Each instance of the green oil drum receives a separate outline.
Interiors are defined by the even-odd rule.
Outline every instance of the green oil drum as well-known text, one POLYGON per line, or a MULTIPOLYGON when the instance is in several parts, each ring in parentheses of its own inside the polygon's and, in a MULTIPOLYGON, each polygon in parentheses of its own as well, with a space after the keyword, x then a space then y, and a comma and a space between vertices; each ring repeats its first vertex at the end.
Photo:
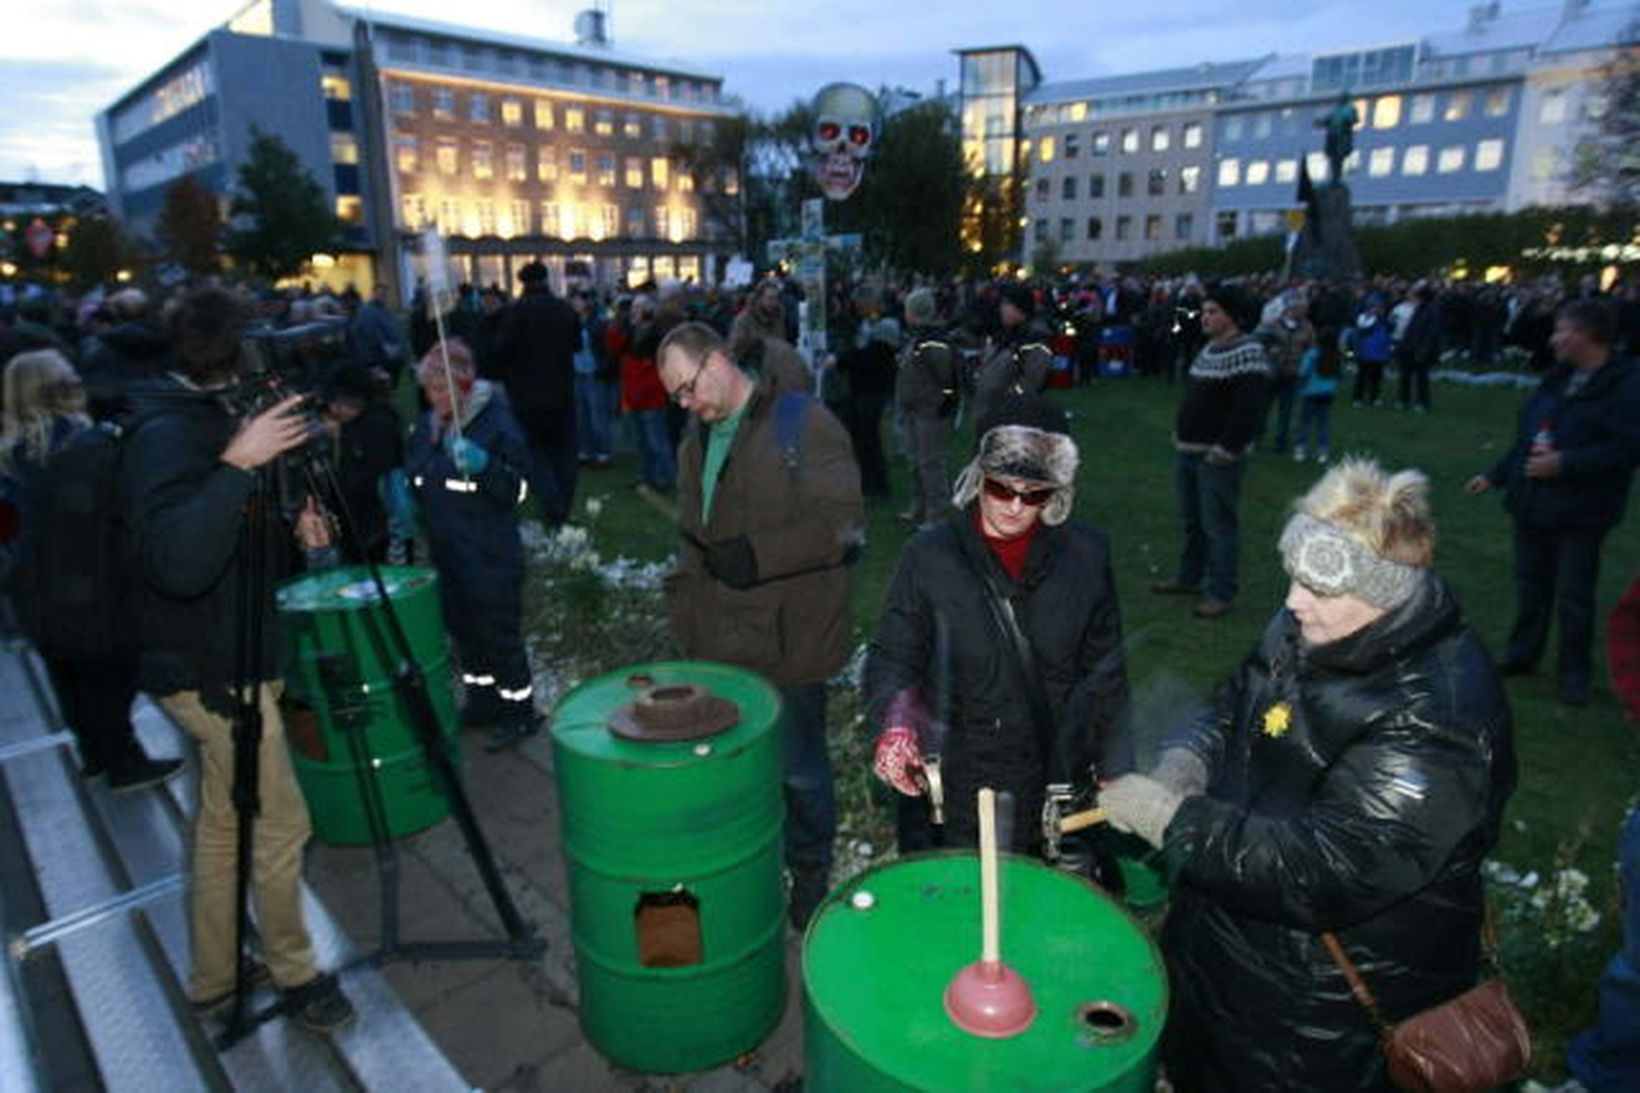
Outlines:
POLYGON ((1036 1017, 1024 1031, 1007 1039, 986 1039, 961 1030, 944 1011, 944 993, 955 974, 981 957, 980 861, 974 853, 946 852, 913 857, 876 867, 833 889, 808 929, 801 958, 805 991, 805 1090, 850 1093, 884 1090, 1104 1090, 1150 1093, 1154 1086, 1157 1048, 1167 1009, 1166 973, 1155 945, 1123 908, 1091 884, 1030 859, 1005 855, 1000 868, 1002 960, 1027 982, 1036 1006, 1036 1017))
MULTIPOLYGON (((398 659, 374 584, 366 567, 342 567, 311 573, 285 583, 276 593, 286 651, 285 713, 295 772, 309 807, 315 839, 334 845, 363 844, 371 840, 355 747, 361 740, 382 799, 388 834, 395 837, 425 829, 448 815, 449 800, 428 764, 406 700, 395 691, 393 678, 398 659)), ((383 582, 427 687, 445 742, 453 739, 455 716, 449 678, 449 651, 441 617, 436 575, 430 568, 381 567, 383 582)))
POLYGON ((781 846, 782 820, 778 691, 755 674, 710 662, 663 662, 638 665, 583 683, 564 696, 553 715, 552 736, 580 991, 580 1021, 588 1040, 610 1060, 636 1071, 664 1073, 701 1069, 726 1062, 754 1048, 777 1024, 785 1003, 781 846), (676 717, 639 724, 645 709, 676 717))

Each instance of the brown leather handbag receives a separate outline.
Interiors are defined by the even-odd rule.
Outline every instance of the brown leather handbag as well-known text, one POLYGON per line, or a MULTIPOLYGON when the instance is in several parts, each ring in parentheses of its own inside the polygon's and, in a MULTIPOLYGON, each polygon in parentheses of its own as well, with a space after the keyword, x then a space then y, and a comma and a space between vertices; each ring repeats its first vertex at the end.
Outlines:
POLYGON ((1470 990, 1391 1026, 1384 1018, 1376 1000, 1334 933, 1322 932, 1321 939, 1381 1035, 1389 1076, 1398 1088, 1419 1093, 1468 1093, 1493 1088, 1519 1079, 1531 1058, 1530 1032, 1501 975, 1496 973, 1470 990))

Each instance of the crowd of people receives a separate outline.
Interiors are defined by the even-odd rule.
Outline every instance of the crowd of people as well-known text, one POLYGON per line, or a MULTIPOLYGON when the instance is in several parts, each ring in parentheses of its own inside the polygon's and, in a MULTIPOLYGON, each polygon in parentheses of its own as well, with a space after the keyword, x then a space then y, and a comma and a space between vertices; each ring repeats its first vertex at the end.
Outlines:
MULTIPOLYGON (((890 496, 889 459, 897 449, 910 467, 906 541, 868 645, 861 683, 876 776, 895 793, 900 851, 975 844, 977 788, 1007 790, 1010 846, 1098 879, 1121 839, 1171 875, 1174 901, 1163 940, 1174 996, 1166 1065, 1179 1089, 1385 1088, 1376 1019, 1360 1009, 1323 936, 1354 956, 1392 1023, 1472 986, 1481 968, 1482 873, 1516 778, 1510 711, 1499 677, 1536 668, 1558 603, 1560 698, 1589 701, 1600 545, 1623 516, 1640 450, 1640 297, 1632 284, 1483 286, 1372 279, 1348 287, 1266 277, 1229 282, 1114 277, 1074 283, 844 282, 818 302, 773 275, 738 292, 677 285, 554 291, 542 263, 519 270, 520 294, 464 286, 437 317, 420 291, 402 322, 384 296, 191 288, 159 308, 134 288, 77 303, 37 301, 0 331, 5 373, 0 469, 11 592, 50 669, 87 775, 129 792, 175 774, 179 763, 144 756, 130 732, 129 702, 141 687, 200 743, 202 786, 194 852, 192 1001, 214 1013, 246 976, 232 938, 233 735, 245 716, 261 721, 255 875, 265 972, 308 1027, 328 1032, 352 1016, 335 979, 315 968, 295 893, 308 818, 285 754, 271 580, 306 566, 403 558, 423 544, 438 573, 463 693, 461 724, 488 728, 491 749, 511 748, 541 728, 520 617, 525 568, 518 523, 530 513, 551 529, 569 520, 580 476, 616 468, 624 429, 635 484, 675 498, 680 548, 667 599, 681 652, 759 672, 779 688, 790 919, 802 930, 829 889, 838 816, 826 730, 829 686, 851 654, 849 574, 863 547, 866 504, 890 496), (1194 616, 1215 621, 1238 608, 1241 487, 1259 448, 1328 466, 1295 505, 1278 544, 1290 590, 1253 650, 1202 715, 1172 731, 1154 766, 1139 770, 1110 539, 1072 514, 1082 453, 1051 390, 1128 372, 1179 384, 1172 440, 1181 543, 1176 571, 1150 592, 1191 597, 1194 616), (1503 455, 1468 490, 1503 490, 1514 525, 1519 616, 1501 660, 1490 659, 1435 565, 1435 523, 1423 474, 1331 455, 1333 400, 1431 412, 1430 374, 1453 353, 1488 368, 1511 343, 1542 376, 1503 455), (101 646, 55 640, 34 573, 64 492, 50 475, 65 453, 117 433, 118 606, 101 646), (351 529, 310 492, 268 489, 289 453, 315 444, 331 454, 351 529), (1040 818, 1047 799, 1097 797, 1111 830, 1048 846, 1040 818), (803 307, 824 307, 831 351, 809 362, 795 348, 803 307), (249 374, 267 354, 302 372, 299 394, 249 374), (408 428, 389 398, 408 371, 420 394, 408 428), (953 479, 944 461, 956 435, 969 457, 953 479)), ((1597 1042, 1618 1072, 1633 1046, 1619 1029, 1597 1042)), ((1631 971, 1613 980, 1613 1012, 1633 1005, 1631 971)))

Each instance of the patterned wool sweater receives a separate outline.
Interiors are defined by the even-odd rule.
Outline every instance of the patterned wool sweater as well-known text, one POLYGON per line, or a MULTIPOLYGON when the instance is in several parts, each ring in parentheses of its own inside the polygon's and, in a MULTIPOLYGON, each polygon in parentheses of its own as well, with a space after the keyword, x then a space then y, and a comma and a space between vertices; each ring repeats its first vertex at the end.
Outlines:
POLYGON ((1245 334, 1221 346, 1210 343, 1204 346, 1189 369, 1186 388, 1177 411, 1173 444, 1179 452, 1202 453, 1215 449, 1232 458, 1249 452, 1264 413, 1271 368, 1261 344, 1245 334))

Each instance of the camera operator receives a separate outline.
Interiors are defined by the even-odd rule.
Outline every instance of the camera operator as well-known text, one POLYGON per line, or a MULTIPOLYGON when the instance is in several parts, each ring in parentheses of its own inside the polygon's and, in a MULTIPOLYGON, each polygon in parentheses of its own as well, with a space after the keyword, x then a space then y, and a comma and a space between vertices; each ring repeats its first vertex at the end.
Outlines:
MULTIPOLYGON (((207 286, 185 294, 169 318, 175 370, 138 398, 122 469, 123 504, 140 585, 143 685, 199 745, 201 777, 193 847, 191 902, 192 968, 188 993, 196 1014, 214 1016, 232 1003, 238 970, 237 815, 235 801, 235 682, 253 683, 262 721, 257 754, 251 879, 266 973, 285 996, 290 1014, 311 1031, 330 1032, 348 1024, 355 1014, 333 975, 320 975, 300 906, 300 867, 310 827, 307 809, 294 777, 278 703, 280 690, 273 584, 293 570, 293 539, 309 550, 326 545, 326 526, 310 500, 293 522, 278 512, 276 490, 257 488, 270 464, 308 439, 310 427, 298 396, 284 397, 269 409, 246 414, 236 409, 247 306, 235 293, 207 286)), ((257 964, 247 973, 259 979, 265 970, 257 964)))

